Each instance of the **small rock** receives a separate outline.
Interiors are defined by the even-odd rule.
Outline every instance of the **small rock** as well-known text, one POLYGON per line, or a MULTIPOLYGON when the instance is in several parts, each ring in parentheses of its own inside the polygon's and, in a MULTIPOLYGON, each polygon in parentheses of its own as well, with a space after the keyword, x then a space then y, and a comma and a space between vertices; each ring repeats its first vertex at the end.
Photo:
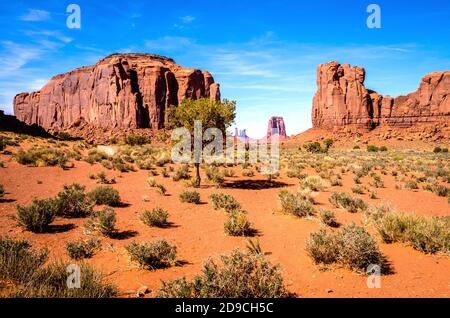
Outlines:
POLYGON ((334 292, 333 291, 332 289, 325 289, 325 292, 330 293, 334 292))

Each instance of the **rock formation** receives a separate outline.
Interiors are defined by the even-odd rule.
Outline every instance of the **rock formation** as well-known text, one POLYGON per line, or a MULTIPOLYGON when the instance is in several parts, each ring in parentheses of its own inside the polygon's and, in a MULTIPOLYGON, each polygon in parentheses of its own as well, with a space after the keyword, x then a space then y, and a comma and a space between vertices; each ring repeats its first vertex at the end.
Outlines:
POLYGON ((313 100, 312 117, 313 127, 324 128, 328 129, 341 126, 353 126, 360 128, 372 129, 381 125, 387 125, 397 127, 409 127, 417 123, 429 123, 450 121, 450 71, 436 72, 423 77, 418 90, 406 96, 400 96, 395 98, 388 96, 383 96, 376 92, 369 90, 364 86, 365 70, 358 66, 353 67, 348 64, 340 64, 336 61, 318 65, 317 76, 317 91, 313 100))
POLYGON ((172 59, 156 55, 146 54, 113 54, 99 61, 93 66, 82 67, 61 75, 55 76, 37 92, 18 94, 14 100, 14 113, 18 119, 28 124, 36 124, 46 129, 58 130, 76 126, 83 122, 102 129, 123 128, 149 128, 158 129, 163 128, 166 121, 166 109, 171 105, 178 105, 181 100, 185 98, 198 99, 204 97, 220 100, 220 89, 209 72, 191 68, 184 68, 175 63, 172 59))
POLYGON ((269 140, 273 133, 278 133, 280 139, 286 139, 287 137, 285 125, 283 117, 277 117, 275 116, 270 118, 268 122, 267 135, 267 140, 268 138, 269 140))

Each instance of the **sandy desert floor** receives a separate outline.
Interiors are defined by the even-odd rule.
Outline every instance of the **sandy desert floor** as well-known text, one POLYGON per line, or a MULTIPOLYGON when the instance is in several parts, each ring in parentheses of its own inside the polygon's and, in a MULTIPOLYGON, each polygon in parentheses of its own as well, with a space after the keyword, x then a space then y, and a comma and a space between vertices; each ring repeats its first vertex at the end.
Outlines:
MULTIPOLYGON (((152 291, 147 297, 153 296, 163 280, 169 280, 184 276, 188 278, 200 273, 203 263, 208 257, 230 252, 236 248, 245 249, 247 238, 227 236, 224 231, 225 213, 214 210, 207 197, 213 193, 229 193, 240 202, 257 232, 261 246, 272 263, 280 263, 287 288, 301 297, 450 297, 450 256, 441 254, 427 255, 403 243, 384 244, 372 226, 366 226, 376 239, 382 252, 386 255, 393 268, 392 274, 382 276, 380 289, 369 289, 366 284, 367 276, 336 266, 326 269, 313 263, 304 249, 310 233, 323 227, 318 217, 300 218, 278 212, 277 195, 281 189, 286 188, 294 191, 298 189, 299 179, 287 177, 285 166, 278 178, 271 183, 263 176, 257 173, 252 177, 242 177, 240 166, 234 168, 237 177, 226 177, 224 186, 217 188, 203 177, 204 181, 200 189, 196 189, 201 195, 201 204, 180 203, 179 194, 187 189, 184 184, 161 176, 161 167, 154 168, 159 174, 153 178, 166 187, 167 193, 163 196, 146 184, 149 172, 144 170, 122 173, 115 170, 108 170, 98 163, 92 165, 84 161, 71 160, 73 167, 65 170, 59 167, 28 167, 20 164, 13 159, 13 155, 20 147, 8 146, 12 154, 0 154, 4 167, 0 169, 0 182, 4 187, 6 193, 0 204, 0 236, 29 240, 35 246, 49 246, 52 259, 68 259, 65 249, 66 242, 86 237, 83 230, 84 219, 56 219, 55 224, 74 224, 66 230, 53 233, 34 234, 19 227, 13 218, 16 214, 16 206, 30 204, 33 198, 46 198, 54 196, 61 190, 64 184, 79 183, 85 185, 87 190, 91 190, 99 185, 88 176, 105 170, 108 177, 117 180, 111 186, 118 190, 124 205, 116 208, 118 230, 123 234, 121 239, 102 238, 102 249, 87 261, 107 274, 107 279, 119 286, 122 296, 134 296, 137 289, 145 285, 152 291), (179 265, 165 269, 151 270, 141 269, 130 261, 124 247, 133 241, 148 242, 158 238, 163 238, 177 246, 179 265), (141 212, 159 206, 169 211, 170 226, 166 228, 152 228, 145 225, 139 219, 141 212)), ((361 198, 371 206, 387 203, 399 211, 426 216, 450 216, 450 205, 447 198, 422 189, 413 190, 396 188, 399 179, 390 173, 392 167, 387 167, 388 174, 380 174, 385 187, 376 189, 377 199, 370 199, 368 193, 351 195, 361 198)), ((354 174, 350 171, 342 173, 343 187, 331 186, 316 194, 316 209, 325 208, 335 212, 338 222, 342 224, 353 222, 364 225, 364 215, 336 208, 327 199, 335 191, 352 193, 354 174)), ((20 146, 26 149, 37 143, 47 144, 45 140, 23 141, 20 146)), ((303 171, 309 175, 318 174, 312 167, 306 167, 303 171)), ((369 185, 370 177, 362 177, 362 185, 369 185)), ((76 142, 64 142, 70 147, 76 142)))

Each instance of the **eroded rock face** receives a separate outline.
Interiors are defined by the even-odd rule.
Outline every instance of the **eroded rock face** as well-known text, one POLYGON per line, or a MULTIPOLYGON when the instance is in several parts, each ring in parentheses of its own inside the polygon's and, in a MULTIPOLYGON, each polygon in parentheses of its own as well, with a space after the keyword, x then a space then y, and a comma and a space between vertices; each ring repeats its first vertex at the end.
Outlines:
POLYGON ((400 127, 408 127, 418 123, 442 122, 450 120, 450 71, 437 72, 427 75, 423 78, 417 91, 405 96, 393 98, 389 96, 383 96, 376 92, 369 90, 364 86, 365 70, 358 66, 353 67, 348 64, 340 64, 336 61, 318 65, 317 76, 317 85, 318 89, 313 99, 312 117, 313 127, 329 129, 335 127, 352 125, 361 128, 371 129, 381 125, 388 125, 400 127))
POLYGON ((170 105, 178 105, 183 98, 198 99, 204 97, 220 100, 220 89, 210 73, 196 69, 182 67, 169 58, 148 54, 114 54, 101 60, 92 66, 78 68, 65 74, 55 76, 37 92, 18 94, 14 100, 14 111, 17 118, 28 124, 37 124, 43 128, 56 130, 67 128, 82 121, 100 128, 151 128, 158 129, 163 128, 167 119, 166 110, 170 105))
POLYGON ((279 138, 282 139, 286 139, 287 137, 285 125, 283 117, 276 117, 274 116, 269 119, 267 131, 267 139, 271 139, 270 138, 274 132, 278 132, 279 138))

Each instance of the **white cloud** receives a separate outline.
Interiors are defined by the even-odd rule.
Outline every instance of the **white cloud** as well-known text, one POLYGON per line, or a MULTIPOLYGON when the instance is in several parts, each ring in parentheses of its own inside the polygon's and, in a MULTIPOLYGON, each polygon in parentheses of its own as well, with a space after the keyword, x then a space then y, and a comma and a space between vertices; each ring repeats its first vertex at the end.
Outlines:
POLYGON ((190 15, 187 15, 182 17, 179 19, 183 22, 181 23, 188 24, 189 24, 193 22, 196 18, 190 15))
POLYGON ((41 37, 50 38, 54 38, 64 43, 69 43, 73 41, 73 39, 67 36, 58 31, 45 30, 37 31, 27 30, 29 31, 25 31, 26 36, 41 38, 41 37))
POLYGON ((19 20, 26 21, 35 22, 48 20, 50 17, 50 12, 43 10, 33 9, 29 9, 27 13, 18 18, 21 19, 19 20))

